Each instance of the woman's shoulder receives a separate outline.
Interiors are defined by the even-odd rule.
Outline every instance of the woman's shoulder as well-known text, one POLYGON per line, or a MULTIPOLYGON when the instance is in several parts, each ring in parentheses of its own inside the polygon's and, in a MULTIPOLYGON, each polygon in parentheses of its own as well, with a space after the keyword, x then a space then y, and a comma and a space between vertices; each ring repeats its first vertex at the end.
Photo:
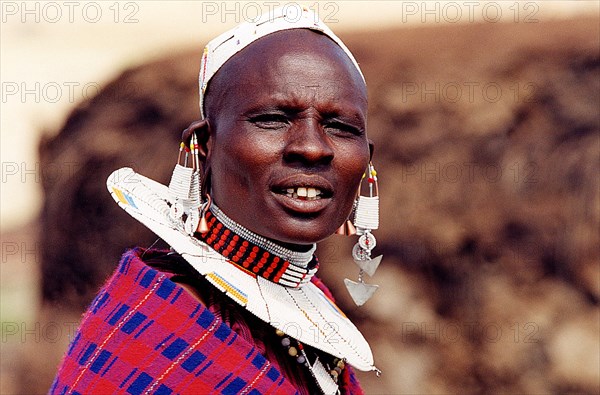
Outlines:
POLYGON ((234 393, 250 385, 261 393, 266 393, 268 388, 276 388, 282 393, 296 393, 282 374, 265 359, 254 346, 241 338, 207 308, 190 295, 171 278, 187 268, 178 264, 180 257, 168 251, 134 248, 124 254, 116 270, 89 307, 62 363, 50 393, 74 392, 85 393, 142 392, 173 393, 204 392, 218 388, 226 393, 234 393))

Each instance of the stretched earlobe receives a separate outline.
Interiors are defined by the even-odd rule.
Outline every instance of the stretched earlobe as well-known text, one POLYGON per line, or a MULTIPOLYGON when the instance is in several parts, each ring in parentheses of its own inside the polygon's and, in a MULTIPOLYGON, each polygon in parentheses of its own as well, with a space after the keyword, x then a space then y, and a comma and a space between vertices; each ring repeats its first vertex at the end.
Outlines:
POLYGON ((369 154, 370 156, 369 161, 372 161, 374 152, 374 142, 370 139, 368 139, 369 150, 369 154))
POLYGON ((181 140, 185 143, 189 145, 189 142, 193 134, 195 133, 197 138, 198 144, 198 153, 202 161, 204 162, 208 156, 208 144, 210 137, 210 127, 209 123, 207 119, 203 119, 201 120, 197 120, 191 123, 182 133, 181 140))

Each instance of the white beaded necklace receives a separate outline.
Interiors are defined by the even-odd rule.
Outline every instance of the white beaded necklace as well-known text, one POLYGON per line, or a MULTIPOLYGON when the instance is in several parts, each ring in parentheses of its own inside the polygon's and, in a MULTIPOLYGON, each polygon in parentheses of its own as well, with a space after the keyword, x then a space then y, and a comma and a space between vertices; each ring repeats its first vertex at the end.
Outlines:
POLYGON ((268 239, 253 232, 234 221, 230 218, 212 202, 209 209, 215 216, 222 223, 233 232, 271 253, 283 259, 288 261, 292 264, 299 267, 306 268, 311 261, 314 253, 317 247, 315 242, 307 252, 294 251, 288 248, 282 246, 268 239))

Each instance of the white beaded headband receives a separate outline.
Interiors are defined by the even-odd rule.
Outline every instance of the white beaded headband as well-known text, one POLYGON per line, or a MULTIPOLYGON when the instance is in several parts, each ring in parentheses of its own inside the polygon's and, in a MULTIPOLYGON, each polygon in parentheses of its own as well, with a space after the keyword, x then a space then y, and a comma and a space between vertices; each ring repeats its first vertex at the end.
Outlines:
POLYGON ((304 28, 318 31, 328 36, 346 53, 357 69, 364 81, 364 77, 353 55, 340 39, 311 11, 298 5, 294 7, 288 6, 269 11, 252 22, 245 22, 211 40, 204 49, 199 76, 200 111, 203 119, 205 115, 203 109, 204 95, 210 80, 221 67, 233 56, 251 43, 269 34, 283 30, 304 28))

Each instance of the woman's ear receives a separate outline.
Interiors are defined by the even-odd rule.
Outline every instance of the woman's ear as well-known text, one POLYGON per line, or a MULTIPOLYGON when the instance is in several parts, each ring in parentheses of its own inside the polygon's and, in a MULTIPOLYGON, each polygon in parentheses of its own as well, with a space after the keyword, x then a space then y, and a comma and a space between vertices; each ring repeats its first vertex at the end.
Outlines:
POLYGON ((195 134, 198 142, 198 154, 203 168, 202 181, 203 185, 202 190, 203 195, 209 193, 210 189, 210 167, 209 163, 211 151, 212 140, 210 124, 207 119, 193 121, 182 133, 182 141, 187 145, 189 145, 192 135, 195 134))
POLYGON ((198 141, 198 148, 199 154, 201 161, 205 163, 209 155, 211 135, 210 130, 210 126, 207 119, 193 121, 182 133, 182 141, 188 146, 192 135, 195 133, 198 141))

